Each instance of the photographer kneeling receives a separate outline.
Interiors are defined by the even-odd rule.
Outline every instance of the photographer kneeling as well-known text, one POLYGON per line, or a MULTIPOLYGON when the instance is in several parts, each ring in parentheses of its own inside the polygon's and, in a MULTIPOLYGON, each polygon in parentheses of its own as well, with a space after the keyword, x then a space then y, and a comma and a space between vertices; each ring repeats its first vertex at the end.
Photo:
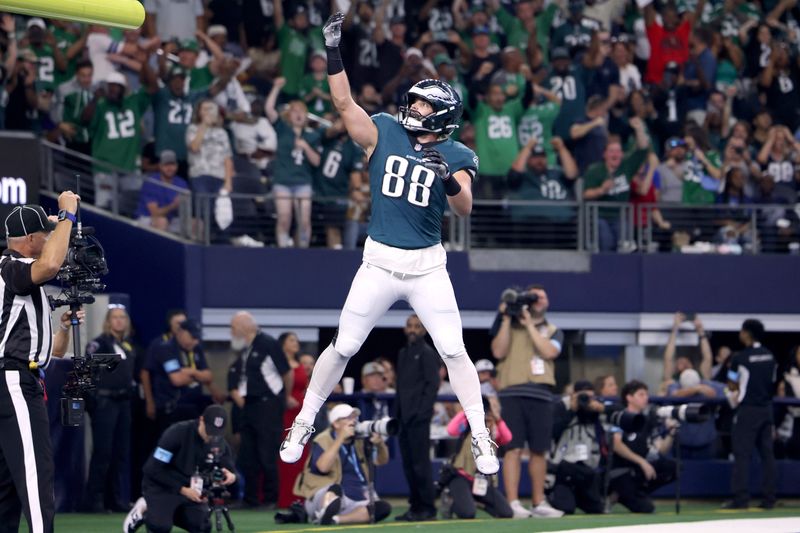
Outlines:
POLYGON ((569 398, 569 406, 562 402, 556 406, 553 429, 553 447, 548 468, 549 472, 555 475, 555 482, 550 495, 550 501, 553 507, 572 515, 577 507, 587 513, 601 513, 605 510, 602 494, 602 477, 599 469, 602 457, 601 446, 605 438, 600 416, 605 410, 605 406, 594 397, 594 390, 591 382, 583 380, 575 383, 573 392, 569 398))
POLYGON ((672 447, 674 433, 677 428, 677 422, 668 419, 663 424, 649 406, 648 386, 636 379, 625 384, 620 394, 627 412, 646 415, 646 422, 639 431, 624 434, 618 427, 613 436, 615 458, 613 468, 626 467, 626 471, 615 478, 613 469, 610 491, 617 493, 619 502, 631 511, 638 513, 653 513, 655 508, 649 494, 662 486, 674 481, 676 473, 676 463, 671 459, 664 457, 672 447))
MULTIPOLYGON (((223 477, 220 481, 224 487, 236 482, 235 467, 230 450, 223 437, 228 418, 224 407, 213 405, 206 408, 199 420, 189 420, 173 424, 162 435, 154 452, 148 459, 143 469, 144 475, 142 486, 143 496, 147 507, 143 519, 149 533, 169 533, 174 525, 193 533, 210 533, 209 506, 203 490, 214 481, 212 469, 220 466, 223 477)), ((128 531, 134 531, 142 521, 140 516, 134 523, 128 527, 128 531)))
MULTIPOLYGON (((365 451, 365 436, 357 433, 356 428, 360 411, 347 404, 339 404, 329 412, 330 427, 315 437, 313 441, 311 454, 295 484, 294 493, 306 498, 305 509, 312 522, 325 525, 367 523, 370 519, 368 506, 370 501, 368 480, 369 468, 365 451)), ((388 448, 379 434, 371 433, 368 440, 378 449, 375 465, 379 466, 387 463, 389 459, 388 448)), ((391 514, 391 505, 374 494, 374 519, 377 523, 391 514)))

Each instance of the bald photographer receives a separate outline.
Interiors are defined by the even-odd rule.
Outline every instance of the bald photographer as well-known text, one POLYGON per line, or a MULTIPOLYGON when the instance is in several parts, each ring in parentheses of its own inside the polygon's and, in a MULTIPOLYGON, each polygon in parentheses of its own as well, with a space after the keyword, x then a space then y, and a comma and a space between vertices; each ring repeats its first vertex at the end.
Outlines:
POLYGON ((52 329, 50 307, 43 285, 56 277, 65 259, 80 198, 69 190, 58 197, 59 215, 50 219, 39 205, 16 206, 7 217, 4 224, 7 246, 0 260, 0 285, 2 289, 5 309, 0 318, 0 330, 5 332, 0 350, 0 368, 3 374, 0 384, 0 532, 18 532, 20 516, 24 512, 31 532, 48 533, 53 531, 54 503, 54 469, 47 411, 44 399, 41 369, 47 365, 51 356, 62 357, 68 349, 71 311, 63 312, 55 335, 52 329))

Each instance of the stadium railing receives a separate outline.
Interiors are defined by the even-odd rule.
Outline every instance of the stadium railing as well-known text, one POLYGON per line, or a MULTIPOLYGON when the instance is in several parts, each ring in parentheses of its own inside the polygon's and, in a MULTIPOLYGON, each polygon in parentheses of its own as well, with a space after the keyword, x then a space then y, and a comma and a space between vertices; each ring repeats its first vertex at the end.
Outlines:
MULTIPOLYGON (((601 226, 610 225, 615 231, 617 252, 746 253, 800 253, 800 204, 748 204, 736 206, 719 205, 645 204, 602 202, 503 200, 475 199, 471 217, 461 218, 448 211, 443 224, 443 242, 450 250, 467 251, 474 249, 553 249, 595 253, 601 251, 600 240, 601 226), (670 225, 665 229, 656 224, 662 219, 670 225)), ((234 180, 234 192, 230 195, 234 216, 233 224, 224 233, 216 229, 215 217, 216 197, 211 195, 193 195, 179 189, 182 199, 179 211, 180 236, 190 241, 206 244, 229 241, 232 236, 249 235, 269 245, 274 241, 275 212, 273 198, 261 181, 250 179, 234 180)), ((42 140, 42 184, 45 189, 55 192, 75 188, 78 181, 83 197, 92 203, 94 196, 94 170, 102 165, 104 172, 112 174, 112 201, 107 210, 116 215, 133 217, 137 206, 139 188, 150 177, 135 175, 59 145, 42 140)), ((324 202, 341 203, 341 213, 347 208, 347 199, 314 197, 312 211, 313 245, 324 245, 325 210, 320 208, 324 202)), ((353 229, 363 234, 364 226, 356 224, 353 229)))

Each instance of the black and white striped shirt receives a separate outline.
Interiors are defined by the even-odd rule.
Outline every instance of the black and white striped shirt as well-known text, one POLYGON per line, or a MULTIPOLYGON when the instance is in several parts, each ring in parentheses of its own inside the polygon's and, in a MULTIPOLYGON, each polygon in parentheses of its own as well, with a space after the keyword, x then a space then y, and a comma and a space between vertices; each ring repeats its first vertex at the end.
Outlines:
POLYGON ((0 357, 17 360, 24 363, 35 362, 41 367, 47 366, 52 353, 53 335, 49 303, 43 286, 34 284, 32 280, 32 264, 36 259, 24 257, 14 250, 5 250, 0 261, 0 294, 2 294, 2 307, 0 311, 0 357))

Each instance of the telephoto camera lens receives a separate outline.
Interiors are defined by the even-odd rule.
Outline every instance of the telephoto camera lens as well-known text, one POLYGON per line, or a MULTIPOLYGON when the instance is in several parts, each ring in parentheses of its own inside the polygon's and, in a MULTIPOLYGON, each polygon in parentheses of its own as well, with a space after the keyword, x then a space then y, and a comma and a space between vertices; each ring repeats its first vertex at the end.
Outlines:
POLYGON ((682 422, 695 423, 705 422, 710 418, 711 410, 709 406, 705 404, 695 403, 672 406, 663 406, 655 409, 656 415, 661 418, 671 418, 682 422))
POLYGON ((383 437, 395 435, 399 432, 399 422, 393 418, 388 417, 377 420, 370 420, 358 422, 355 427, 355 436, 359 438, 369 438, 372 433, 376 433, 383 437))

